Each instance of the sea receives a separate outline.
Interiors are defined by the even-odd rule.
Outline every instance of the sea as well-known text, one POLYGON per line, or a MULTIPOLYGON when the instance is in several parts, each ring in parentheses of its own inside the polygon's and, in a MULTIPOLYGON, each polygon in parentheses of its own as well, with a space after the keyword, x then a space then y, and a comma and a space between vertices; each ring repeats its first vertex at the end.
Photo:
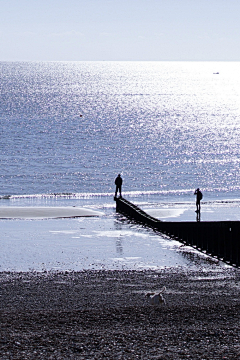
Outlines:
POLYGON ((240 62, 106 62, 0 62, 0 209, 1 213, 0 262, 0 271, 48 271, 121 270, 126 269, 135 270, 173 268, 200 268, 206 271, 218 271, 224 264, 141 225, 131 222, 116 212, 114 179, 120 173, 123 179, 122 195, 150 214, 164 221, 196 221, 194 190, 199 187, 203 194, 201 221, 240 220, 240 166, 240 62), (73 217, 24 216, 24 209, 36 210, 54 208, 80 208, 83 216, 73 217), (21 208, 18 216, 4 217, 5 209, 21 208), (96 212, 98 216, 87 216, 83 210, 96 212))

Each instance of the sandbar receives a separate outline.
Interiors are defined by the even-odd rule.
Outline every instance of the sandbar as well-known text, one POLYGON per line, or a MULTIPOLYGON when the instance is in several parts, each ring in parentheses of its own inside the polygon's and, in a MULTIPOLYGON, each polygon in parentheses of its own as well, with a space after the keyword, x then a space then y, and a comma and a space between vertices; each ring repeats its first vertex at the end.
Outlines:
POLYGON ((5 219, 11 219, 15 218, 22 219, 47 218, 59 218, 82 217, 101 216, 105 213, 86 208, 72 207, 16 207, 10 206, 8 207, 0 207, 0 218, 5 219))

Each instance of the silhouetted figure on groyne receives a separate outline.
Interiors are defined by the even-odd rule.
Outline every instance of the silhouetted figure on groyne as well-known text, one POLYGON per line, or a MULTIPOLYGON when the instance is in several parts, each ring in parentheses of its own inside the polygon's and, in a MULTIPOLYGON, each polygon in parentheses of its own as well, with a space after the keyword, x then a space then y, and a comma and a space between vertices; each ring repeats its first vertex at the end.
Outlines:
POLYGON ((200 192, 199 188, 197 188, 194 193, 195 196, 196 194, 196 206, 197 210, 196 208, 196 213, 199 213, 200 215, 200 201, 201 201, 203 196, 201 190, 200 192))
POLYGON ((117 196, 118 190, 121 198, 122 197, 121 192, 122 182, 123 182, 120 174, 119 173, 115 180, 116 189, 115 194, 115 199, 117 196))

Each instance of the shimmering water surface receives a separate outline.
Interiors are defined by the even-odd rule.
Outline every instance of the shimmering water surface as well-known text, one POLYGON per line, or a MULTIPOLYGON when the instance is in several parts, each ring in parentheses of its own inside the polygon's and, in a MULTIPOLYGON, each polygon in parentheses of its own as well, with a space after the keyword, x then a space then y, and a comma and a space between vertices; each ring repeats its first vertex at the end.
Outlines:
POLYGON ((1 93, 0 112, 1 131, 0 144, 1 153, 0 192, 0 206, 79 206, 105 212, 104 216, 92 219, 32 220, 1 220, 2 238, 1 269, 79 269, 94 266, 127 266, 132 267, 189 265, 193 262, 172 249, 173 243, 162 238, 139 227, 123 222, 115 213, 113 198, 115 176, 120 172, 124 179, 123 192, 126 197, 164 220, 195 220, 193 190, 199 186, 204 194, 202 210, 203 220, 239 220, 240 187, 239 183, 240 93, 240 62, 34 62, 0 62, 1 93), (60 256, 67 248, 68 256, 60 256), (120 238, 122 246, 116 246, 120 238))

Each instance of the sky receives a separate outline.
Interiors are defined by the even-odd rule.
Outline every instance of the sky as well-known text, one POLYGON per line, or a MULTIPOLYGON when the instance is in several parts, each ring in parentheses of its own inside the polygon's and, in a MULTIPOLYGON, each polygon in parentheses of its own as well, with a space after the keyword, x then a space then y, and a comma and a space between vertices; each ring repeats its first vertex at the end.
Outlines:
POLYGON ((0 0, 0 61, 136 61, 240 61, 240 0, 0 0))

